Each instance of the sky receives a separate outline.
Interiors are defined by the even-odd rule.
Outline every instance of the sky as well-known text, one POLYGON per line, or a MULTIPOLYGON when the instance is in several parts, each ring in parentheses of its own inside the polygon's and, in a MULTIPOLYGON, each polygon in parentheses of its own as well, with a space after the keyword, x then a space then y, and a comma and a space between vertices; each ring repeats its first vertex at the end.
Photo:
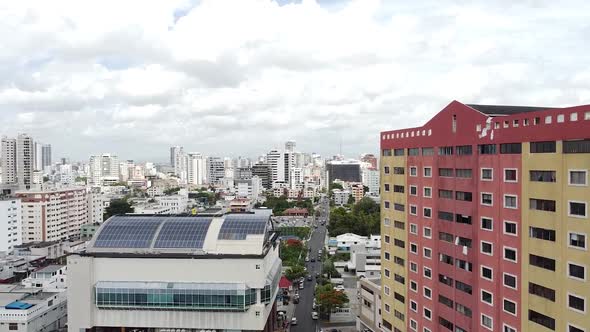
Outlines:
POLYGON ((514 0, 477 1, 457 0, 351 0, 277 0, 189 0, 135 1, 22 0, 0 2, 0 135, 14 136, 24 131, 43 143, 52 143, 54 158, 63 157, 84 161, 92 154, 111 152, 123 159, 168 161, 169 146, 182 145, 188 151, 217 156, 257 156, 294 138, 299 150, 330 156, 341 151, 350 157, 363 153, 377 153, 380 131, 421 125, 453 100, 470 103, 561 107, 590 103, 590 1, 514 0))

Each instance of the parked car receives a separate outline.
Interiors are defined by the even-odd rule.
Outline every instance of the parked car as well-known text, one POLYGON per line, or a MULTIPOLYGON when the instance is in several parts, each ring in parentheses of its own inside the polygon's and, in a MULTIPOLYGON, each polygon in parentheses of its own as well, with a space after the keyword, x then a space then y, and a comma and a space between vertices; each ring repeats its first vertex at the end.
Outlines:
POLYGON ((305 262, 309 262, 310 258, 309 260, 309 257, 306 257, 305 260, 305 262))
POLYGON ((296 317, 292 317, 291 321, 291 325, 297 325, 297 319, 296 317))
POLYGON ((311 262, 315 262, 316 261, 315 258, 312 257, 311 260, 311 262))
POLYGON ((318 318, 318 313, 314 311, 311 315, 312 315, 312 319, 315 320, 319 319, 318 318))
POLYGON ((312 281, 312 276, 310 275, 308 275, 307 278, 308 281, 312 281))
POLYGON ((304 285, 305 284, 301 283, 300 282, 299 289, 304 289, 304 285))
POLYGON ((334 289, 334 290, 339 291, 344 291, 345 289, 343 285, 337 285, 339 286, 335 286, 334 289))

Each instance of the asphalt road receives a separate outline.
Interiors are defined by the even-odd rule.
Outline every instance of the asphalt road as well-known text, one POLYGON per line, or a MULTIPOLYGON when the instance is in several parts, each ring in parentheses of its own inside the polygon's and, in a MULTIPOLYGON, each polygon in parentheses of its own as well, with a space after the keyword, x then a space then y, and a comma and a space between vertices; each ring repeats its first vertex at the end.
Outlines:
MULTIPOLYGON (((326 232, 325 226, 319 225, 317 229, 315 229, 308 243, 310 250, 309 258, 316 258, 315 262, 308 262, 306 265, 308 272, 313 277, 312 281, 305 280, 304 285, 304 289, 299 290, 300 300, 295 309, 295 316, 299 324, 291 326, 290 332, 313 332, 319 330, 319 320, 313 320, 311 316, 316 282, 315 276, 316 272, 321 272, 321 263, 318 259, 318 250, 323 249, 326 232)), ((324 220, 328 218, 329 210, 329 206, 327 202, 321 202, 320 209, 320 216, 315 222, 319 224, 321 220, 324 220)))

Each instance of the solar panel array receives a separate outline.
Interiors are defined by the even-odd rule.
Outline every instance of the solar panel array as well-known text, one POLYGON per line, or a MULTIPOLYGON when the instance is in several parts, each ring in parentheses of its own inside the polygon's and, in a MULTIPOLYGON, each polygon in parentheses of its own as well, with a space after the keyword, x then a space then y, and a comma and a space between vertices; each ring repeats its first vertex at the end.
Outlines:
POLYGON ((154 245, 154 248, 181 248, 202 249, 205 238, 212 219, 212 218, 175 218, 166 220, 159 233, 154 245))
POLYGON ((218 239, 227 240, 245 240, 247 235, 252 234, 264 234, 267 227, 268 217, 265 217, 253 215, 228 215, 225 219, 220 229, 218 239))
POLYGON ((140 217, 113 217, 101 230, 94 244, 95 247, 104 248, 149 248, 152 240, 162 220, 158 218, 140 217))

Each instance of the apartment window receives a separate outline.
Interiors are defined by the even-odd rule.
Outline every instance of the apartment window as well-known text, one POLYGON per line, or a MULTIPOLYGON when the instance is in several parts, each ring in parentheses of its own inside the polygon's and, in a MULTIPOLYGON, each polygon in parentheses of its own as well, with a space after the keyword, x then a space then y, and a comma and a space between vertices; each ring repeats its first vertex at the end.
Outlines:
POLYGON ((410 185, 410 195, 415 196, 417 196, 417 186, 410 185))
POLYGON ((423 255, 425 258, 429 258, 429 260, 432 256, 432 250, 429 248, 425 248, 427 247, 423 248, 423 255))
POLYGON ((394 245, 400 248, 405 248, 405 242, 403 240, 397 239, 394 238, 394 245))
POLYGON ((402 295, 396 292, 394 292, 394 298, 398 301, 402 303, 405 303, 405 297, 402 295))
POLYGON ((454 175, 453 169, 451 168, 439 168, 439 176, 442 177, 453 177, 454 175))
POLYGON ((388 166, 384 166, 384 174, 390 174, 390 167, 388 166))
POLYGON ((472 155, 472 146, 470 145, 466 145, 462 146, 457 146, 456 149, 456 154, 459 155, 472 155))
POLYGON ((568 246, 573 248, 586 250, 586 235, 584 234, 572 232, 568 232, 568 246))
POLYGON ((456 177, 461 178, 472 178, 472 170, 470 169, 456 169, 456 177))
POLYGON ((481 219, 481 229, 486 230, 493 230, 493 221, 491 218, 483 217, 481 219))
POLYGON ((388 201, 384 201, 384 207, 385 209, 389 209, 390 207, 390 202, 388 201))
POLYGON ((579 186, 586 186, 587 184, 587 171, 585 170, 569 170, 568 184, 570 185, 579 186))
POLYGON ((471 248, 472 244, 472 240, 471 239, 462 237, 458 237, 458 238, 457 244, 460 246, 464 246, 470 248, 471 248))
POLYGON ((516 249, 504 246, 504 259, 509 261, 516 262, 517 262, 517 253, 516 249))
POLYGON ((517 311, 516 305, 517 307, 516 303, 512 301, 507 299, 503 299, 503 309, 504 311, 513 315, 516 315, 516 309, 517 311))
POLYGON ((413 177, 417 176, 417 167, 413 166, 411 166, 410 169, 410 176, 414 176, 413 177))
POLYGON ((18 330, 18 323, 9 323, 9 325, 8 329, 12 331, 14 330, 18 330))
POLYGON ((507 143, 505 144, 501 144, 500 147, 500 153, 503 154, 521 154, 522 150, 522 144, 520 143, 507 143))
POLYGON ((590 120, 590 112, 585 112, 584 115, 584 120, 590 120))
POLYGON ((540 313, 529 309, 528 314, 529 321, 531 321, 543 326, 551 330, 555 330, 555 319, 553 318, 540 313))
POLYGON ((385 243, 390 243, 390 237, 389 235, 385 235, 384 238, 385 243))
POLYGON ((505 169, 504 170, 504 181, 507 182, 517 182, 518 178, 517 173, 517 169, 507 168, 505 169))
POLYGON ((431 147, 424 147, 426 148, 422 148, 422 155, 425 156, 429 156, 434 155, 434 149, 431 147))
POLYGON ((417 273, 418 272, 418 268, 416 263, 412 262, 410 264, 410 271, 415 272, 413 273, 417 273))
POLYGON ((418 307, 417 302, 416 302, 412 300, 410 300, 410 308, 413 312, 417 312, 418 311, 418 307))
POLYGON ((424 187, 423 190, 423 196, 426 198, 431 198, 432 196, 432 188, 430 187, 424 187))
POLYGON ((456 259, 456 267, 470 272, 472 271, 472 263, 469 262, 464 260, 458 259, 456 259))
POLYGON ((504 208, 508 208, 515 209, 517 208, 517 196, 513 195, 504 195, 504 208))
POLYGON ((439 295, 438 300, 438 302, 450 308, 453 308, 454 302, 450 299, 442 295, 439 295))
POLYGON ((537 267, 553 271, 555 271, 555 260, 550 258, 545 257, 532 254, 529 254, 529 264, 537 267))
POLYGON ((402 276, 398 274, 394 274, 394 280, 399 283, 403 285, 404 283, 405 285, 405 278, 402 276))
POLYGON ((572 201, 568 201, 568 215, 572 217, 580 217, 585 218, 587 214, 586 209, 586 202, 572 201))
POLYGON ((384 252, 384 256, 385 260, 390 260, 390 253, 388 252, 384 252))
POLYGON ((457 191, 456 190, 455 195, 456 200, 463 201, 472 201, 472 193, 470 192, 457 191))
POLYGON ((390 226, 390 219, 388 218, 384 218, 384 226, 390 226))
POLYGON ((417 331, 418 327, 418 323, 415 320, 411 319, 410 320, 410 329, 413 331, 417 331))
POLYGON ((388 286, 384 286, 384 294, 387 296, 391 295, 390 294, 390 288, 388 286))
POLYGON ((579 327, 577 327, 571 324, 568 324, 568 328, 566 332, 585 332, 587 331, 579 327))
MULTIPOLYGON (((393 191, 397 193, 404 193, 405 191, 405 187, 401 185, 394 185, 393 189, 394 189, 393 191)), ((386 186, 385 191, 389 191, 389 184, 385 184, 386 186)))
POLYGON ((419 148, 408 148, 408 156, 418 156, 419 154, 419 148))
POLYGON ((441 240, 450 243, 454 243, 454 237, 452 234, 444 232, 439 232, 439 240, 441 240))
POLYGON ((383 318, 382 325, 385 327, 389 330, 393 330, 391 329, 393 328, 391 323, 384 319, 383 318))
POLYGON ((384 271, 385 277, 390 278, 390 270, 385 268, 384 271))
POLYGON ((404 223, 400 221, 394 220, 394 227, 398 229, 404 230, 405 228, 405 223, 404 223))
POLYGON ((452 331, 454 330, 454 326, 452 322, 449 321, 444 318, 439 316, 439 324, 445 328, 450 331, 452 331))
POLYGON ((484 254, 493 255, 493 244, 489 242, 483 241, 481 241, 480 250, 480 252, 484 254))
POLYGON ((426 177, 431 177, 432 175, 432 168, 430 167, 424 167, 423 170, 423 176, 426 177))
POLYGON ((481 325, 486 328, 490 330, 493 330, 493 319, 490 317, 484 314, 482 314, 481 317, 481 325))
POLYGON ((405 206, 403 204, 395 203, 394 204, 394 210, 402 212, 406 211, 405 210, 405 206))
POLYGON ((410 205, 410 212, 409 210, 410 215, 417 215, 417 206, 415 205, 410 205))
POLYGON ((427 227, 424 227, 423 230, 423 237, 428 238, 430 239, 432 235, 431 234, 431 228, 427 227))
POLYGON ((491 206, 493 203, 493 197, 491 193, 481 193, 481 203, 482 205, 486 205, 491 206))
POLYGON ((451 287, 453 286, 453 279, 449 277, 442 274, 439 274, 439 282, 451 287))
POLYGON ((535 210, 554 212, 556 211, 556 204, 554 200, 539 199, 531 198, 530 200, 529 198, 530 209, 535 210))
POLYGON ((459 214, 457 214, 456 217, 456 222, 458 223, 467 224, 472 225, 471 216, 467 216, 459 214))
POLYGON ((426 267, 423 268, 423 273, 424 277, 429 278, 427 279, 432 279, 432 272, 430 268, 426 267))
POLYGON ((517 235, 517 225, 515 222, 505 221, 504 222, 504 234, 511 235, 517 235))
POLYGON ((405 260, 402 258, 395 256, 394 257, 394 263, 398 265, 403 267, 405 264, 405 260))
POLYGON ((568 262, 568 272, 567 272, 569 277, 577 279, 584 281, 586 280, 586 270, 585 266, 573 263, 568 262))
POLYGON ((383 149, 382 151, 382 155, 385 156, 391 156, 392 154, 392 153, 391 149, 383 149))
MULTIPOLYGON (((472 317, 472 310, 469 308, 459 303, 456 303, 455 306, 456 311, 462 314, 467 317, 472 317)), ((460 330, 465 331, 462 329, 457 327, 455 331, 456 332, 457 332, 460 330)))
POLYGON ((530 181, 535 182, 556 182, 556 172, 554 171, 538 170, 532 170, 528 173, 530 173, 530 181))
POLYGON ((481 168, 481 180, 485 181, 488 180, 493 180, 493 169, 491 168, 481 168))
POLYGON ((506 273, 504 273, 503 276, 503 282, 504 286, 509 288, 516 289, 517 289, 517 277, 513 275, 506 273))
POLYGON ((423 314, 424 318, 429 319, 427 320, 432 320, 432 313, 430 309, 424 307, 423 310, 423 314))
POLYGON ((426 218, 432 218, 432 209, 430 208, 425 207, 424 209, 423 207, 423 216, 426 218))
POLYGON ((449 147, 439 147, 439 155, 453 155, 453 147, 451 146, 447 146, 449 147))
POLYGON ((390 311, 390 305, 386 303, 385 303, 384 307, 385 311, 389 313, 390 311))
POLYGON ((469 285, 464 283, 457 280, 455 282, 455 288, 468 294, 472 294, 472 287, 469 285))
POLYGON ((454 217, 452 213, 443 211, 439 211, 438 216, 439 219, 447 221, 453 221, 454 217))
POLYGON ((394 149, 393 153, 395 157, 396 156, 403 156, 404 154, 404 149, 402 148, 398 149, 394 149))
POLYGON ((425 286, 424 285, 423 291, 423 295, 425 298, 430 299, 432 298, 432 293, 431 289, 425 286))
POLYGON ((481 277, 488 280, 492 281, 493 279, 493 270, 490 268, 482 265, 481 268, 481 277))
POLYGON ((555 153, 556 151, 556 142, 554 141, 546 141, 542 142, 531 142, 530 145, 530 153, 555 153))
POLYGON ((480 155, 483 155, 496 154, 496 145, 494 144, 485 144, 481 145, 478 145, 478 151, 480 155))
POLYGON ((417 292, 418 288, 418 286, 416 282, 411 280, 410 283, 410 289, 415 292, 417 292))
POLYGON ((565 141, 563 143, 563 153, 590 153, 590 139, 585 139, 587 140, 565 141))
POLYGON ((488 304, 493 305, 493 294, 487 291, 483 290, 481 290, 481 301, 488 304))
POLYGON ((452 199, 453 199, 453 191, 451 190, 439 189, 439 198, 452 199))
MULTIPOLYGON (((385 192, 389 192, 390 190, 390 184, 386 184, 388 183, 384 184, 384 190, 385 192)), ((394 192, 396 187, 398 187, 394 185, 394 192)), ((402 187, 403 189, 403 186, 402 187)))
POLYGON ((568 294, 568 306, 569 308, 580 312, 585 313, 586 309, 585 304, 585 298, 569 293, 568 294))
POLYGON ((393 173, 397 175, 401 175, 405 174, 405 171, 403 167, 394 167, 394 171, 393 173))
POLYGON ((440 254, 440 260, 441 262, 452 266, 454 265, 454 261, 453 257, 450 256, 445 254, 440 254))
POLYGON ((412 223, 411 225, 410 223, 410 233, 413 234, 417 235, 417 225, 412 223))

